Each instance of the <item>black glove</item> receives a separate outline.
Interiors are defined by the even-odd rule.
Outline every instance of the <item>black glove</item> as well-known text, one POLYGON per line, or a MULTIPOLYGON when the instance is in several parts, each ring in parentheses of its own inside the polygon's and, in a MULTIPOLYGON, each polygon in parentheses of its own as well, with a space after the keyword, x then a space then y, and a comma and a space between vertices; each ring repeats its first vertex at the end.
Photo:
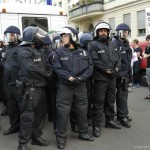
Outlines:
POLYGON ((114 69, 113 69, 111 74, 108 75, 112 78, 117 77, 118 72, 114 69))
POLYGON ((70 80, 70 85, 75 86, 77 86, 81 84, 82 80, 79 78, 74 78, 71 82, 70 80))

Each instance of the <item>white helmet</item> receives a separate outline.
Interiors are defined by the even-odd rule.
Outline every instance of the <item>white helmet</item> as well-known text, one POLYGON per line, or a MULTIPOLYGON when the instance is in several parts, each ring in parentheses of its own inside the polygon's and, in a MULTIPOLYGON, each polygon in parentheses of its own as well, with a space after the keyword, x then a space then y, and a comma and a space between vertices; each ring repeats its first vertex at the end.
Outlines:
POLYGON ((70 27, 66 26, 68 27, 63 27, 60 33, 60 36, 64 35, 62 34, 66 34, 70 35, 71 39, 75 42, 79 41, 78 40, 78 33, 74 28, 70 27))
POLYGON ((101 29, 107 29, 109 33, 110 36, 110 33, 111 27, 108 23, 104 22, 102 22, 98 23, 95 27, 94 32, 94 36, 97 37, 98 35, 98 30, 101 29))

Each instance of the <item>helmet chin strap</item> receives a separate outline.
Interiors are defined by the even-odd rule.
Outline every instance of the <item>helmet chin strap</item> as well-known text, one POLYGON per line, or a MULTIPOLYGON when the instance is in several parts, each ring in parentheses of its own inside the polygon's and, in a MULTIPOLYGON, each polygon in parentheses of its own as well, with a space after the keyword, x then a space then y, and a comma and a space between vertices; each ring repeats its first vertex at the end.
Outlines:
POLYGON ((9 45, 12 46, 16 45, 17 42, 9 42, 9 45))
POLYGON ((70 43, 64 44, 64 47, 68 48, 70 46, 71 42, 68 42, 70 43))
POLYGON ((105 43, 107 43, 109 39, 109 37, 107 36, 99 36, 98 39, 98 41, 105 43))

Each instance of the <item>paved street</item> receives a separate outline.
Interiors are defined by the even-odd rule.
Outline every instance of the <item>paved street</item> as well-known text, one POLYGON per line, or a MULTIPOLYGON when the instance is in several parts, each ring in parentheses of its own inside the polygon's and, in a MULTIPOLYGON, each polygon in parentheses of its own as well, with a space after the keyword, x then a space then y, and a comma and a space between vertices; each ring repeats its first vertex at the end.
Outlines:
MULTIPOLYGON (((132 123, 132 127, 130 129, 124 128, 120 130, 102 128, 102 134, 100 138, 95 138, 95 142, 88 142, 79 140, 77 134, 70 132, 70 127, 68 133, 68 138, 65 150, 150 150, 150 101, 147 101, 143 99, 145 95, 148 95, 148 88, 142 87, 139 88, 133 89, 129 94, 129 105, 130 115, 133 119, 132 123)), ((0 123, 2 127, 2 131, 0 133, 0 150, 17 150, 18 143, 17 142, 17 134, 15 134, 8 136, 3 136, 2 132, 10 126, 9 123, 8 117, 1 117, 0 115, 0 123)), ((55 137, 52 128, 52 124, 47 121, 44 128, 44 133, 43 137, 49 141, 50 145, 48 147, 44 147, 32 146, 29 142, 29 147, 33 150, 57 150, 56 146, 55 137)), ((0 102, 0 113, 3 108, 2 104, 0 102)), ((90 126, 89 130, 92 131, 90 126)))

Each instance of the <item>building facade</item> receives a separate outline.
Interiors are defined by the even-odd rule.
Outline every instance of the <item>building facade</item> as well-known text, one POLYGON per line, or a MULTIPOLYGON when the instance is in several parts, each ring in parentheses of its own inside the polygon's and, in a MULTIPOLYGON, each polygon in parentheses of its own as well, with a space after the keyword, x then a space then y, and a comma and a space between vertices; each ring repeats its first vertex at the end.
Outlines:
POLYGON ((0 0, 0 3, 16 3, 29 4, 47 4, 47 0, 0 0))
POLYGON ((98 22, 103 21, 107 22, 111 25, 112 29, 112 33, 115 34, 115 29, 117 25, 121 23, 125 23, 129 25, 132 31, 131 30, 131 35, 129 39, 130 40, 137 38, 141 41, 145 40, 145 36, 150 33, 148 30, 146 23, 146 15, 145 9, 149 7, 150 9, 150 1, 148 0, 127 0, 123 1, 119 0, 90 0, 85 4, 86 0, 81 0, 78 2, 82 2, 76 7, 69 10, 69 22, 72 26, 76 27, 79 31, 79 32, 84 31, 88 31, 92 32, 93 31, 95 26, 98 22))

